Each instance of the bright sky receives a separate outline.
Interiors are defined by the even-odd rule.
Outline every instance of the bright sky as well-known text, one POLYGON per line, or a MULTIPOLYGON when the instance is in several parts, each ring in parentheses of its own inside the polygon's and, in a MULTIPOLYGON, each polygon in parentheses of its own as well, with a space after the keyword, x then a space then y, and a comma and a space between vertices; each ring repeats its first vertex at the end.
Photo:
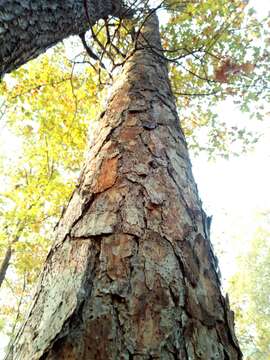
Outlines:
MULTIPOLYGON (((241 251, 247 247, 249 242, 256 227, 255 215, 261 211, 266 210, 270 210, 270 193, 269 189, 270 179, 270 129, 269 118, 259 125, 263 129, 264 135, 256 146, 254 151, 228 161, 219 159, 214 162, 208 162, 207 158, 203 155, 191 160, 193 163, 193 170, 198 186, 200 195, 208 215, 213 215, 212 228, 212 241, 217 249, 223 249, 223 254, 219 256, 221 271, 224 278, 228 278, 235 270, 235 258, 241 251)), ((245 122, 245 115, 241 114, 231 102, 224 102, 219 109, 219 115, 223 120, 235 118, 245 122)), ((1 128, 0 144, 0 152, 4 152, 11 155, 18 151, 18 145, 16 139, 9 138, 1 128)), ((270 7, 270 2, 266 4, 264 0, 254 0, 249 3, 256 8, 259 15, 265 16, 270 7)), ((0 360, 4 355, 3 348, 6 344, 7 339, 1 336, 0 341, 0 360)))
MULTIPOLYGON (((257 225, 256 220, 256 215, 263 211, 270 210, 270 194, 269 190, 270 178, 270 149, 269 145, 270 139, 270 128, 269 119, 265 119, 263 123, 260 124, 264 134, 260 140, 256 145, 254 150, 237 158, 235 157, 228 161, 223 159, 218 159, 214 162, 209 162, 203 155, 192 160, 194 175, 198 185, 199 191, 204 207, 209 215, 213 215, 212 226, 211 239, 217 250, 221 250, 225 252, 219 255, 219 259, 221 268, 221 272, 224 278, 228 278, 235 270, 235 257, 247 248, 257 225)), ((246 117, 238 111, 228 102, 224 102, 220 107, 219 116, 225 121, 227 117, 232 118, 243 119, 246 117)))
MULTIPOLYGON (((254 131, 258 130, 264 134, 260 140, 256 145, 253 151, 239 157, 228 160, 219 159, 214 162, 210 162, 203 156, 192 159, 194 175, 198 185, 200 195, 208 215, 213 215, 211 230, 211 239, 219 255, 219 262, 225 286, 229 276, 233 274, 236 269, 236 257, 247 249, 257 225, 256 216, 264 211, 270 211, 270 193, 269 189, 270 179, 270 149, 269 145, 270 141, 270 116, 261 123, 254 124, 254 131)), ((249 121, 247 114, 242 114, 230 101, 225 101, 220 106, 218 110, 218 114, 221 120, 226 122, 226 119, 236 119, 240 122, 249 121)), ((258 17, 265 17, 270 11, 270 2, 263 0, 250 0, 248 4, 256 9, 258 17)))

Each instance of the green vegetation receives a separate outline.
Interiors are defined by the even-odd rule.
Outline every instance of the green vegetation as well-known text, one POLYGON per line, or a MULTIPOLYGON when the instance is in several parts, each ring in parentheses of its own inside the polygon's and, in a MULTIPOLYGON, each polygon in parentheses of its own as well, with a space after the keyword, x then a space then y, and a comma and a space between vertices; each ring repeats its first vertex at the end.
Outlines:
POLYGON ((265 214, 263 218, 263 225, 257 229, 248 247, 243 250, 243 254, 238 257, 238 270, 230 280, 229 289, 232 301, 232 306, 235 312, 238 337, 247 360, 268 360, 270 355, 270 231, 269 214, 265 214), (268 215, 268 224, 267 221, 267 215, 268 215))

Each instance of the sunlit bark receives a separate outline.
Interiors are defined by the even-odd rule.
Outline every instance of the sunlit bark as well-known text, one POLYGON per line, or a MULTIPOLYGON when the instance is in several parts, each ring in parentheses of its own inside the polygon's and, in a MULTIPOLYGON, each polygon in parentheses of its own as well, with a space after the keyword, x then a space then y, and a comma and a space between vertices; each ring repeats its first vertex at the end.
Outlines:
POLYGON ((115 83, 113 92, 105 112, 102 116, 76 189, 58 226, 56 240, 48 256, 28 319, 12 345, 7 359, 88 359, 175 359, 188 360, 193 359, 216 360, 241 359, 241 354, 234 334, 232 313, 221 293, 215 258, 210 243, 206 220, 191 171, 191 166, 184 137, 181 131, 165 63, 159 55, 161 52, 157 18, 153 15, 147 22, 140 37, 141 46, 125 65, 121 74, 115 83))

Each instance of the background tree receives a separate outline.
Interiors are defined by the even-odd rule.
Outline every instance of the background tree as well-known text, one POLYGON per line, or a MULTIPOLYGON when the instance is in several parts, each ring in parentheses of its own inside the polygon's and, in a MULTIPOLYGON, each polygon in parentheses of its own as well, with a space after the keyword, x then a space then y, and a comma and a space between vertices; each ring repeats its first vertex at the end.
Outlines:
POLYGON ((6 110, 2 122, 3 129, 9 130, 20 144, 19 149, 20 155, 16 158, 2 158, 2 167, 1 178, 4 185, 1 189, 1 256, 0 286, 4 285, 3 292, 7 301, 2 300, 1 308, 2 322, 8 332, 14 328, 14 317, 18 323, 24 308, 23 304, 28 302, 31 287, 35 282, 41 266, 46 256, 52 235, 53 229, 74 186, 75 177, 78 173, 82 159, 86 142, 89 117, 95 117, 99 110, 99 104, 98 100, 100 96, 94 82, 95 74, 88 76, 87 79, 71 74, 73 65, 66 60, 65 65, 56 49, 51 57, 45 56, 28 67, 27 72, 23 69, 18 70, 11 82, 2 84, 6 110), (80 105, 88 100, 97 105, 92 108, 80 105), (21 300, 21 291, 24 287, 24 298, 21 300), (18 316, 17 309, 20 303, 20 310, 18 316), (8 272, 7 282, 3 284, 8 272))
POLYGON ((239 255, 238 262, 238 270, 230 280, 229 289, 233 299, 232 306, 236 315, 238 335, 242 345, 243 350, 246 355, 246 359, 252 359, 265 360, 269 358, 270 350, 270 312, 269 307, 270 273, 270 247, 269 218, 268 213, 260 216, 263 221, 263 225, 257 228, 249 248, 244 250, 242 255, 239 255))

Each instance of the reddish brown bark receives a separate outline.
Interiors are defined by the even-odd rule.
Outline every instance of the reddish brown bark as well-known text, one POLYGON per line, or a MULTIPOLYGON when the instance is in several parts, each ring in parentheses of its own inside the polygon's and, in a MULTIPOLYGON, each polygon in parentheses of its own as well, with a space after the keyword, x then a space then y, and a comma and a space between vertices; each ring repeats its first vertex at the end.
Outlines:
POLYGON ((137 359, 179 359, 183 360, 198 359, 241 359, 241 354, 234 334, 232 313, 221 293, 214 257, 208 236, 205 218, 192 174, 185 140, 181 129, 169 83, 166 65, 158 55, 160 48, 157 20, 154 15, 148 21, 140 39, 145 49, 138 50, 126 64, 116 83, 106 111, 101 119, 77 188, 74 192, 66 211, 59 224, 55 243, 48 256, 28 319, 14 343, 7 359, 137 359), (145 42, 155 48, 154 52, 146 49, 145 42))

